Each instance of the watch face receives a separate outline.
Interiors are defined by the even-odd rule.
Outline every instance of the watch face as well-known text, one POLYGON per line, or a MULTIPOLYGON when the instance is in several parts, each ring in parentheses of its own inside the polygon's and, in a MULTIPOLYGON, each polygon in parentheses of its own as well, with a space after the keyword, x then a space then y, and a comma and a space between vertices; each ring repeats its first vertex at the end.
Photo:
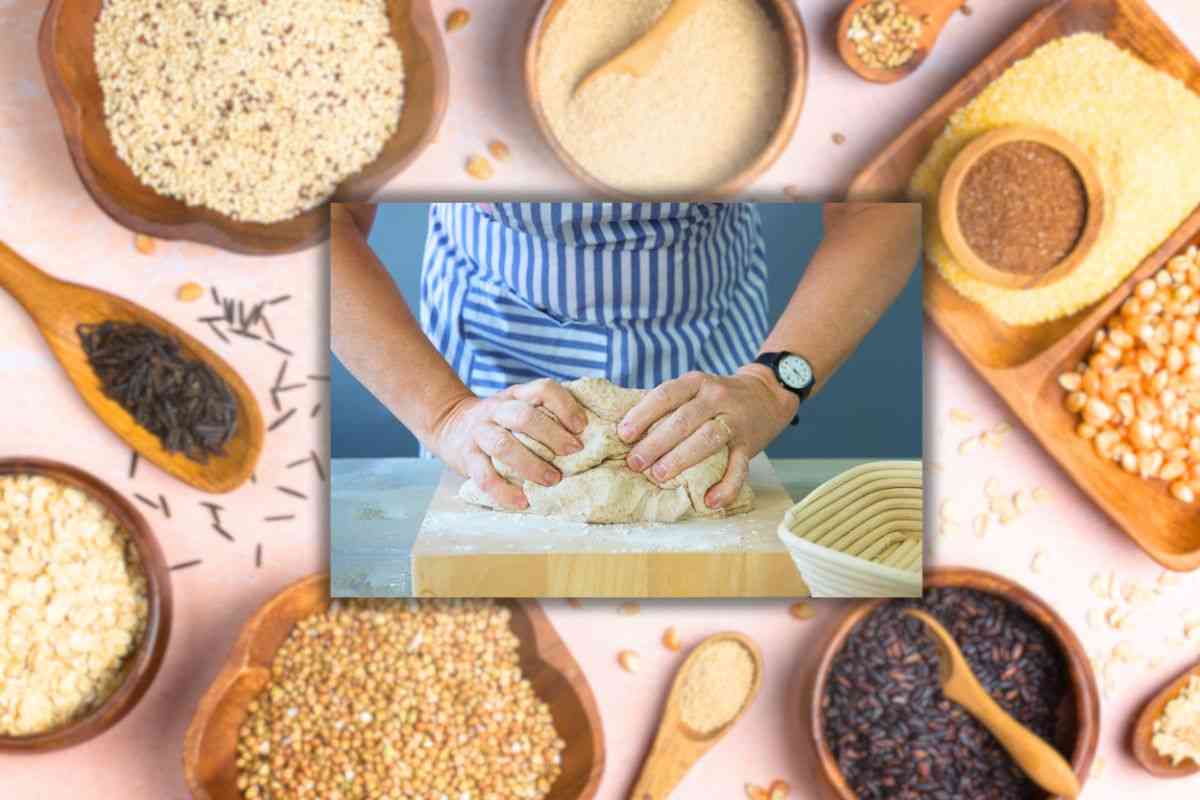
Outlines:
POLYGON ((813 373, 810 365, 805 359, 799 356, 788 354, 781 359, 778 365, 778 375, 787 387, 798 390, 803 390, 809 387, 813 381, 813 373))

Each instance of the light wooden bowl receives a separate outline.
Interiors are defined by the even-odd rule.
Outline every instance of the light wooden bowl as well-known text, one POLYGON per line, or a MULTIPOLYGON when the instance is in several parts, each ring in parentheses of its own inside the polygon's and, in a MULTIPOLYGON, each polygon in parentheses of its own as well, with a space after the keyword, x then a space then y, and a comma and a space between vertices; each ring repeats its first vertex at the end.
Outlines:
POLYGON ((943 178, 938 197, 938 223, 948 249, 964 270, 979 280, 1004 288, 1027 289, 1052 284, 1065 278, 1077 269, 1097 242, 1105 218, 1105 195, 1099 173, 1090 157, 1068 139, 1050 130, 1026 126, 1015 125, 995 129, 972 140, 954 159, 943 178), (1066 158, 1072 165, 1082 181, 1088 204, 1084 224, 1072 250, 1056 264, 1040 273, 1016 273, 997 268, 984 261, 969 245, 959 223, 958 208, 959 197, 965 177, 983 157, 999 147, 1013 142, 1034 142, 1051 148, 1066 158))
MULTIPOLYGON (((184 745, 184 772, 193 800, 242 800, 237 788, 236 747, 239 729, 246 715, 247 706, 269 681, 271 661, 298 621, 326 609, 330 603, 328 574, 318 574, 294 582, 261 607, 244 626, 224 667, 200 701, 187 732, 184 745)), ((510 627, 520 641, 520 667, 539 698, 549 704, 556 731, 567 745, 562 755, 562 772, 552 787, 547 800, 590 800, 597 791, 603 771, 605 754, 603 729, 591 689, 580 668, 535 600, 500 600, 511 612, 510 627)))
MULTIPOLYGON (((805 29, 799 11, 791 0, 757 0, 781 32, 787 56, 789 77, 786 102, 781 117, 772 137, 759 155, 738 173, 704 193, 706 198, 716 199, 736 196, 774 163, 787 147, 794 133, 804 101, 808 68, 808 55, 805 29)), ((524 66, 524 77, 527 99, 537 125, 549 147, 569 172, 598 197, 629 197, 629 193, 614 188, 591 175, 558 140, 551 127, 543 103, 537 79, 537 64, 543 36, 557 14, 571 0, 545 0, 530 29, 526 44, 524 66)))
MULTIPOLYGON (((158 193, 141 183, 115 150, 105 122, 102 93, 94 61, 94 27, 104 0, 50 0, 40 29, 39 50, 43 71, 61 122, 71 158, 85 188, 100 207, 122 227, 159 238, 190 240, 245 254, 276 254, 298 251, 324 241, 328 235, 328 213, 323 205, 288 220, 270 224, 239 222, 208 208, 188 205, 158 193)), ((392 33, 403 52, 405 75, 404 103, 399 125, 376 160, 343 182, 334 196, 339 200, 365 200, 412 162, 437 133, 447 103, 448 69, 440 32, 429 0, 388 0, 392 33)))
POLYGON ((0 753, 39 753, 70 747, 99 736, 122 720, 143 697, 156 677, 165 655, 172 621, 172 598, 168 567, 156 538, 144 518, 122 495, 90 474, 68 465, 36 458, 15 457, 0 460, 0 475, 40 475, 77 488, 104 506, 128 533, 137 551, 147 584, 148 615, 145 630, 137 648, 125 661, 121 683, 107 699, 86 715, 59 728, 29 736, 0 736, 0 753))
MULTIPOLYGON (((1062 651, 1067 667, 1071 691, 1059 710, 1058 741, 1071 743, 1070 761, 1081 783, 1085 782, 1097 749, 1100 729, 1100 708, 1098 688, 1084 647, 1064 620, 1044 601, 1020 585, 999 575, 967 568, 934 568, 925 573, 925 587, 960 587, 991 593, 1017 605, 1050 632, 1062 651)), ((837 625, 825 650, 797 702, 801 728, 806 732, 807 745, 815 752, 819 766, 816 771, 828 794, 841 800, 857 800, 857 796, 841 772, 836 759, 826 743, 821 705, 833 662, 854 627, 886 600, 873 600, 852 605, 846 615, 837 625)))
POLYGON ((1191 777, 1200 773, 1200 765, 1193 760, 1186 759, 1177 765, 1173 765, 1169 759, 1161 755, 1153 746, 1154 726, 1163 713, 1168 703, 1176 698, 1193 677, 1200 677, 1200 662, 1181 674, 1164 687, 1144 706, 1133 727, 1130 738, 1130 746, 1135 759, 1154 777, 1171 779, 1191 777))

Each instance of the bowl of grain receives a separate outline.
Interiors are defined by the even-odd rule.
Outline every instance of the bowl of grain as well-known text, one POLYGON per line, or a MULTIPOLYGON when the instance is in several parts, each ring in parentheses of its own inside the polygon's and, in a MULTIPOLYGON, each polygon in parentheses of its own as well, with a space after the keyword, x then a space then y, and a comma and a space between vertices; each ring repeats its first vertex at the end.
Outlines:
POLYGON ((296 795, 294 789, 302 782, 317 796, 416 796, 523 797, 532 800, 587 800, 595 795, 604 766, 603 731, 588 681, 536 602, 521 600, 331 600, 326 574, 299 580, 271 599, 245 624, 225 666, 201 700, 187 732, 184 747, 185 778, 195 800, 235 800, 296 795))
POLYGON ((1046 797, 1024 774, 985 728, 940 692, 936 649, 921 623, 902 614, 907 607, 922 607, 949 629, 985 689, 1011 716, 1059 749, 1084 784, 1096 753, 1100 728, 1099 690, 1087 654, 1072 630, 1043 600, 1008 578, 971 568, 938 568, 925 574, 926 595, 918 600, 876 600, 855 604, 837 625, 816 668, 798 693, 798 720, 808 745, 816 751, 819 775, 840 800, 861 800, 915 793, 925 796, 967 797, 988 794, 1033 800, 1046 797))
POLYGON ((39 56, 74 165, 87 191, 108 215, 126 228, 158 238, 191 240, 250 255, 295 252, 323 241, 328 236, 327 200, 365 200, 406 167, 433 138, 445 111, 448 77, 441 37, 428 0, 373 0, 334 12, 311 0, 204 0, 161 8, 152 0, 50 0, 40 31, 39 56))
POLYGON ((91 475, 68 465, 32 458, 0 459, 0 602, 5 606, 6 630, 1 648, 5 663, 0 672, 0 753, 34 753, 70 747, 100 735, 124 718, 144 696, 162 664, 169 636, 172 604, 168 571, 159 545, 141 514, 120 494, 91 475))
POLYGON ((794 133, 804 99, 807 62, 805 32, 798 10, 790 0, 705 0, 671 36, 654 66, 642 78, 618 73, 579 86, 584 77, 633 42, 648 29, 667 4, 664 0, 547 0, 534 20, 527 42, 524 69, 527 98, 536 121, 549 146, 566 168, 592 191, 604 197, 722 198, 737 195, 776 161, 794 133))
POLYGON ((969 275, 992 285, 1010 289, 1028 289, 1058 283, 1080 267, 1099 239, 1105 215, 1105 195, 1098 170, 1090 157, 1068 138, 1048 129, 1019 125, 999 127, 972 139, 951 162, 938 193, 938 224, 949 252, 969 275))

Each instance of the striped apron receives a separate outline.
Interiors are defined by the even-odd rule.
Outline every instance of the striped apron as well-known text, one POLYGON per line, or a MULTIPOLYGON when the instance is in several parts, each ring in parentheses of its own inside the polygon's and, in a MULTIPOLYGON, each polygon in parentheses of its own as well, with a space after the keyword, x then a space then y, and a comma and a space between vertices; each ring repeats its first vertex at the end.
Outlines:
POLYGON ((550 203, 491 204, 432 204, 422 277, 421 316, 422 329, 472 391, 483 397, 514 384, 545 377, 564 380, 587 376, 604 377, 624 387, 650 388, 692 369, 727 375, 753 359, 767 332, 767 269, 759 215, 750 204, 550 203))

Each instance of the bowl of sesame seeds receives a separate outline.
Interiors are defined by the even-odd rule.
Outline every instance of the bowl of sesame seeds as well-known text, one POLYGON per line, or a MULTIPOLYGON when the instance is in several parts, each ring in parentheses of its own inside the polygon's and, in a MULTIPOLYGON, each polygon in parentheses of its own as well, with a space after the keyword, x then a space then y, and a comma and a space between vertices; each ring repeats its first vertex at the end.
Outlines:
POLYGON ((199 0, 193 3, 164 4, 156 0, 50 0, 41 28, 38 53, 74 165, 88 193, 109 216, 128 229, 159 238, 190 240, 245 254, 277 254, 305 249, 328 238, 328 200, 366 200, 414 160, 435 135, 445 110, 448 78, 445 54, 429 0, 367 0, 361 3, 277 0, 199 0))
POLYGON ((271 599, 246 623, 223 670, 200 701, 183 744, 185 777, 194 800, 265 800, 275 798, 469 797, 473 800, 587 800, 596 794, 604 766, 603 731, 589 683, 536 601, 478 600, 330 599, 327 573, 299 580, 271 599))
POLYGON ((64 464, 33 458, 0 458, 0 615, 6 631, 0 639, 0 753, 36 753, 66 748, 97 737, 122 720, 145 695, 162 665, 171 628, 172 606, 169 573, 161 550, 145 519, 123 496, 90 474, 64 464))

